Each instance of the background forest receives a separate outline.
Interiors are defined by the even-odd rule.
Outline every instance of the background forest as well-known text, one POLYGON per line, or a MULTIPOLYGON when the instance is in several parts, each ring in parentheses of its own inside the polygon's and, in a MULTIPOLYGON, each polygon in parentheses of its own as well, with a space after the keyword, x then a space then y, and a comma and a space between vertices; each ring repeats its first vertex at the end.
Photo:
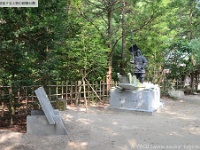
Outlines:
POLYGON ((134 42, 138 45, 142 52, 149 62, 147 68, 147 76, 146 80, 154 83, 161 84, 166 70, 170 72, 166 77, 173 80, 179 80, 184 81, 186 76, 191 76, 191 87, 196 82, 199 75, 200 65, 200 0, 75 0, 39 0, 38 8, 0 8, 0 85, 20 84, 25 85, 30 85, 36 82, 44 83, 47 81, 55 80, 64 81, 68 80, 75 81, 86 78, 90 81, 99 81, 103 80, 109 83, 113 80, 117 80, 116 75, 119 71, 121 74, 132 72, 132 65, 129 63, 132 57, 128 49, 132 44, 130 31, 133 30, 134 42))

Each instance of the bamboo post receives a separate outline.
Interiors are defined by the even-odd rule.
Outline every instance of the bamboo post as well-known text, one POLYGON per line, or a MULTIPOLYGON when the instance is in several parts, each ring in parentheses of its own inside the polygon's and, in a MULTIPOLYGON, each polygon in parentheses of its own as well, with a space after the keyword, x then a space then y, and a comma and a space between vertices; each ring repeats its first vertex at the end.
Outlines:
POLYGON ((33 93, 34 86, 32 84, 31 89, 31 100, 33 104, 34 98, 34 91, 33 93))
POLYGON ((66 92, 65 99, 67 103, 68 95, 68 83, 69 82, 65 81, 65 88, 66 86, 65 90, 65 94, 66 92))
MULTIPOLYGON (((23 86, 24 90, 23 92, 25 93, 24 97, 25 95, 25 98, 22 97, 22 100, 26 99, 25 100, 25 102, 28 103, 29 102, 29 98, 28 95, 29 97, 28 90, 29 86, 23 86)), ((31 103, 32 105, 34 104, 32 103, 31 103)))
POLYGON ((77 92, 78 94, 77 90, 77 86, 78 88, 77 84, 78 85, 76 81, 75 84, 75 103, 77 107, 78 105, 78 99, 77 92))
POLYGON ((95 86, 94 84, 95 90, 99 96, 101 100, 101 96, 99 92, 99 85, 97 81, 95 81, 95 86))
MULTIPOLYGON (((4 117, 4 109, 5 105, 3 101, 1 103, 2 107, 1 108, 2 110, 1 117, 4 117)), ((4 92, 3 90, 1 94, 2 96, 4 99, 4 92)))
MULTIPOLYGON (((90 88, 88 82, 86 82, 85 85, 86 89, 85 89, 87 93, 86 98, 89 98, 90 94, 90 88)), ((85 79, 84 78, 84 80, 85 80, 85 79)))
MULTIPOLYGON (((107 87, 106 91, 105 96, 106 97, 108 96, 108 92, 110 88, 108 89, 107 87)), ((111 87, 112 80, 109 84, 109 87, 111 87)), ((108 86, 107 84, 106 86, 108 86)), ((106 99, 106 98, 105 98, 105 99, 106 99)))
POLYGON ((71 81, 70 93, 71 99, 71 103, 72 105, 73 93, 73 82, 71 81))
MULTIPOLYGON (((95 86, 94 80, 93 82, 92 80, 92 84, 90 84, 92 88, 96 91, 95 86)), ((90 97, 89 98, 95 99, 96 95, 95 97, 90 91, 90 97)), ((90 99, 90 101, 91 101, 91 100, 90 99)))
POLYGON ((105 94, 105 90, 106 90, 105 86, 105 82, 103 82, 102 85, 103 99, 104 101, 105 94))
POLYGON ((20 96, 21 94, 20 87, 17 87, 17 102, 20 102, 20 96))
POLYGON ((66 94, 65 96, 67 97, 65 97, 66 103, 66 109, 67 107, 67 102, 69 98, 68 97, 68 81, 66 81, 66 92, 65 90, 66 94))
MULTIPOLYGON (((22 87, 24 88, 25 94, 25 101, 26 107, 27 109, 28 104, 27 91, 27 90, 26 86, 22 87)), ((28 113, 27 110, 26 108, 25 110, 26 115, 28 113)), ((33 103, 32 102, 32 104, 33 104, 33 103)))
POLYGON ((9 90, 9 94, 11 95, 10 102, 10 112, 11 110, 10 114, 11 116, 10 120, 10 124, 8 125, 13 126, 14 123, 13 118, 15 113, 14 102, 14 97, 12 87, 12 85, 9 90))
POLYGON ((3 102, 1 102, 2 107, 1 105, 2 114, 1 112, 1 117, 4 117, 4 115, 5 103, 3 102))
POLYGON ((94 89, 90 84, 88 80, 85 78, 84 78, 87 83, 90 87, 99 100, 101 101, 101 99, 97 93, 94 89))
POLYGON ((64 92, 63 85, 63 80, 61 83, 61 93, 62 91, 61 96, 63 100, 63 94, 64 94, 63 90, 64 92))
POLYGON ((51 84, 49 80, 49 93, 48 91, 49 95, 50 100, 51 98, 51 94, 52 96, 51 89, 51 84))
POLYGON ((56 81, 56 100, 58 97, 58 81, 56 81))
MULTIPOLYGON (((101 80, 99 83, 99 91, 100 95, 99 93, 101 100, 102 98, 102 84, 101 86, 102 82, 101 80)), ((103 99, 103 101, 104 101, 104 100, 103 99)))
POLYGON ((84 96, 84 102, 86 110, 87 113, 88 111, 87 103, 86 92, 86 86, 84 78, 82 80, 83 84, 84 96))

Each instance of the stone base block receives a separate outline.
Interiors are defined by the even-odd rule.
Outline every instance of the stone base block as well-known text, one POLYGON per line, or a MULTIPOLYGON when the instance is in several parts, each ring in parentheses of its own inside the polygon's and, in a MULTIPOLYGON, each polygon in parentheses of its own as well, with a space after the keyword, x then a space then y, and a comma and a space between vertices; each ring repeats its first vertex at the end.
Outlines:
POLYGON ((115 87, 111 89, 110 94, 110 108, 114 108, 130 110, 143 111, 148 112, 152 112, 158 109, 163 105, 160 101, 160 88, 157 86, 154 87, 154 88, 138 90, 122 90, 118 88, 115 87))
POLYGON ((61 111, 67 110, 66 109, 66 100, 61 98, 57 98, 59 99, 56 99, 56 108, 60 110, 61 111))
MULTIPOLYGON (((42 114, 42 112, 33 111, 35 112, 30 113, 34 115, 28 116, 27 117, 27 133, 37 135, 65 135, 67 134, 65 124, 62 119, 61 119, 59 115, 55 116, 57 115, 54 116, 54 121, 55 119, 56 124, 49 124, 49 123, 45 115, 42 114)), ((57 111, 55 111, 55 113, 56 115, 57 111)))

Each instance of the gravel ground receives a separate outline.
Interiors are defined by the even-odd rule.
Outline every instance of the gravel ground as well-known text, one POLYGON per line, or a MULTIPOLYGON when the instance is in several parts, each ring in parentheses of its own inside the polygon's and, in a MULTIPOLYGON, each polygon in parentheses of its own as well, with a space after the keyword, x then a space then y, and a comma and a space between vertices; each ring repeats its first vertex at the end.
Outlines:
POLYGON ((200 150, 200 95, 189 95, 177 100, 172 100, 167 98, 163 98, 164 106, 161 110, 152 114, 137 112, 106 109, 102 107, 89 107, 87 114, 84 108, 69 107, 68 110, 60 112, 67 125, 68 135, 39 136, 14 132, 7 130, 0 130, 0 150, 130 150, 134 149, 143 150, 151 149, 166 150, 178 149, 183 150, 200 150))

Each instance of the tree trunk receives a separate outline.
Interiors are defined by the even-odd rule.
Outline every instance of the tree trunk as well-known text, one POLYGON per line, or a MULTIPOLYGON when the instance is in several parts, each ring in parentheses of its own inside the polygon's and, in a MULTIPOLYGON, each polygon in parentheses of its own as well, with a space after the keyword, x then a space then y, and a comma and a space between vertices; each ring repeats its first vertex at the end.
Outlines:
POLYGON ((108 64, 108 69, 106 79, 107 86, 107 90, 108 92, 111 88, 112 78, 112 56, 110 56, 108 64))
POLYGON ((191 93, 194 93, 194 72, 192 72, 191 75, 191 81, 190 85, 191 89, 191 93))
MULTIPOLYGON (((190 29, 189 34, 190 32, 189 36, 190 40, 193 39, 193 9, 190 9, 190 15, 189 13, 190 19, 190 29)), ((189 5, 192 6, 192 4, 189 5)))
POLYGON ((122 3, 123 4, 122 9, 122 56, 121 60, 122 58, 121 63, 121 74, 124 75, 125 73, 125 64, 124 60, 125 54, 126 45, 126 41, 125 37, 126 39, 125 28, 125 0, 123 0, 122 3))
POLYGON ((108 17, 107 15, 108 23, 108 39, 109 43, 108 44, 109 51, 108 56, 108 68, 106 78, 107 86, 107 90, 108 92, 111 88, 112 78, 112 65, 113 53, 112 55, 113 51, 112 32, 113 32, 112 29, 113 31, 112 26, 112 17, 113 13, 112 6, 113 0, 111 0, 109 1, 108 10, 108 17))
POLYGON ((76 95, 76 106, 78 106, 78 102, 81 94, 82 85, 81 81, 78 81, 77 87, 78 85, 78 91, 76 95))

